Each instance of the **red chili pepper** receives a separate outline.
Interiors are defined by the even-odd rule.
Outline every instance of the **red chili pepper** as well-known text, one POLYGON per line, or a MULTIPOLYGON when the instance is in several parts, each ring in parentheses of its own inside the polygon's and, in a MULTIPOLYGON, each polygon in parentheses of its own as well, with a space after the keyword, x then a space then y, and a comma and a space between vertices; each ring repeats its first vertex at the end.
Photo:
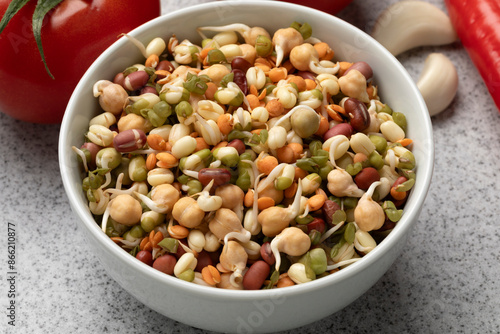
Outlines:
POLYGON ((500 2, 496 0, 446 0, 445 1, 451 21, 462 43, 466 49, 472 61, 478 70, 486 85, 497 107, 500 112, 500 2))

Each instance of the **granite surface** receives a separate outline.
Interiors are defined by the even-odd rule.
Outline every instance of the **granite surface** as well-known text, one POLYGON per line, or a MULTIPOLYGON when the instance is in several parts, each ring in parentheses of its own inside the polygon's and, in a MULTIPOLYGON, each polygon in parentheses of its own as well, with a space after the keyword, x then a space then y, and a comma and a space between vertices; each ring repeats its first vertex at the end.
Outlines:
MULTIPOLYGON (((398 58, 416 81, 428 53, 441 52, 448 56, 457 67, 460 80, 458 95, 448 109, 432 119, 435 142, 435 170, 432 184, 423 210, 405 249, 390 269, 367 293, 340 312, 290 333, 491 333, 500 331, 500 287, 499 283, 500 237, 498 226, 499 208, 500 115, 462 45, 458 43, 442 47, 422 47, 403 54, 398 58)), ((57 147, 59 126, 26 124, 0 113, 0 253, 0 332, 29 333, 204 333, 199 330, 171 320, 145 307, 114 282, 82 239, 62 185, 58 167, 57 147), (8 291, 7 244, 9 223, 16 226, 16 327, 8 326, 8 291)), ((339 16, 366 31, 371 30, 376 18, 393 0, 355 0, 339 16)), ((164 13, 204 1, 169 1, 162 1, 164 13)), ((445 8, 442 0, 432 0, 439 8, 445 8)))

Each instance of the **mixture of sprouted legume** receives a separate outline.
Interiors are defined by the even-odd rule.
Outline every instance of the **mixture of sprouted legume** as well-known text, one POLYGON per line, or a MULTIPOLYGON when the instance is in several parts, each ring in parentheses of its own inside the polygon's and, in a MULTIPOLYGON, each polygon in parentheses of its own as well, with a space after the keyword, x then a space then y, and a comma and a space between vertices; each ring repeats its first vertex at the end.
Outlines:
POLYGON ((73 148, 82 160, 85 171, 83 186, 92 213, 104 232, 118 245, 141 261, 167 274, 198 284, 230 289, 279 288, 307 282, 330 274, 355 262, 374 249, 401 217, 407 196, 415 181, 415 160, 410 148, 413 141, 405 136, 406 117, 380 101, 370 65, 364 62, 333 61, 334 53, 330 45, 313 37, 310 25, 294 22, 291 26, 278 30, 272 35, 264 29, 240 24, 198 28, 201 45, 189 40, 155 38, 146 45, 129 36, 145 56, 145 63, 129 66, 110 80, 97 81, 93 88, 103 112, 90 121, 85 143, 79 148, 73 148))

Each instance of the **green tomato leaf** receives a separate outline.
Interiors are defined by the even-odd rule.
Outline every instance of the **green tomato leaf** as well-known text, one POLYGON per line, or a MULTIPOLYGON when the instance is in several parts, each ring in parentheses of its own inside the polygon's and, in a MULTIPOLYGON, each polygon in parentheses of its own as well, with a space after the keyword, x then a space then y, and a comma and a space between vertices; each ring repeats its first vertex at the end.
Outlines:
POLYGON ((43 62, 46 70, 52 79, 54 79, 54 77, 51 73, 46 62, 41 39, 41 30, 44 18, 47 13, 61 2, 63 0, 39 0, 35 9, 32 19, 32 24, 34 36, 41 56, 43 62))
POLYGON ((0 22, 0 33, 1 33, 10 21, 15 14, 26 4, 27 4, 29 0, 13 0, 9 5, 5 13, 0 22))

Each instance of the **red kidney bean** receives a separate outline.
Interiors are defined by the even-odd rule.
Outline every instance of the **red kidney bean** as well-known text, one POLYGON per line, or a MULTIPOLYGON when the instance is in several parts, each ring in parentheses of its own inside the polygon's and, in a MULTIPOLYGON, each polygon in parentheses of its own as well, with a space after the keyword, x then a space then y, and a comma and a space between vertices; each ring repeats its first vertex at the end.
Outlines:
POLYGON ((246 149, 246 147, 244 143, 241 139, 235 139, 233 140, 226 145, 229 147, 234 147, 237 151, 239 155, 240 155, 244 153, 246 149))
POLYGON ((142 262, 150 266, 151 266, 153 262, 152 253, 147 251, 141 250, 136 254, 136 258, 142 262))
POLYGON ((354 98, 348 98, 344 103, 344 108, 346 112, 350 117, 350 123, 353 128, 358 131, 362 131, 366 129, 370 126, 370 116, 366 107, 364 103, 354 98))
POLYGON ((225 184, 229 183, 231 177, 231 173, 227 169, 219 168, 204 168, 199 171, 198 175, 198 179, 202 184, 204 186, 209 185, 210 181, 214 180, 213 188, 225 184))
POLYGON ((343 135, 347 137, 348 138, 350 138, 354 131, 354 130, 351 124, 347 123, 340 123, 335 125, 326 132, 323 136, 323 140, 325 141, 328 139, 337 135, 343 135))
POLYGON ((174 255, 168 254, 166 254, 159 257, 153 262, 152 267, 164 273, 169 275, 173 275, 174 271, 175 263, 176 265, 177 260, 174 255))
POLYGON ((156 68, 157 72, 159 70, 164 70, 169 72, 173 72, 175 69, 175 68, 171 62, 167 60, 163 60, 159 62, 156 68))
POLYGON ((80 147, 83 149, 87 149, 90 153, 91 158, 89 162, 88 160, 87 163, 89 166, 95 166, 96 156, 99 151, 101 148, 101 147, 91 142, 86 142, 80 147))
POLYGON ((379 181, 380 179, 380 175, 376 169, 372 167, 366 167, 361 170, 354 178, 354 180, 359 189, 367 190, 373 182, 379 181))
POLYGON ((367 80, 371 79, 373 75, 373 71, 371 67, 368 63, 361 61, 352 64, 344 73, 345 76, 349 71, 354 69, 359 71, 366 79, 367 80))
POLYGON ((149 75, 144 71, 135 71, 126 76, 124 80, 124 84, 123 85, 126 90, 133 91, 137 90, 145 86, 149 79, 149 75))
POLYGON ((270 271, 270 265, 264 261, 260 260, 252 264, 243 277, 242 283, 245 290, 256 290, 260 289, 269 275, 270 271))
POLYGON ((270 242, 266 242, 262 244, 260 249, 260 253, 263 260, 270 265, 274 265, 276 261, 273 253, 271 249, 270 242))
POLYGON ((396 180, 393 184, 391 188, 396 187, 400 185, 408 180, 406 177, 402 176, 401 176, 396 179, 396 180))
POLYGON ((340 206, 335 202, 331 200, 326 200, 322 207, 322 211, 324 220, 328 225, 332 225, 332 217, 334 213, 338 210, 340 210, 340 206))
POLYGON ((396 224, 396 222, 391 221, 391 220, 386 217, 386 218, 383 225, 382 226, 378 231, 386 231, 394 228, 396 224))
POLYGON ((123 88, 124 86, 125 75, 121 72, 117 73, 119 74, 116 74, 113 80, 113 83, 121 85, 123 88))
POLYGON ((245 72, 239 69, 233 69, 232 72, 234 75, 233 82, 239 86, 239 87, 245 96, 248 92, 248 88, 245 72))
POLYGON ((119 133, 114 137, 113 142, 114 148, 118 151, 124 153, 133 151, 141 148, 147 143, 147 138, 145 134, 142 130, 138 129, 129 129, 119 133))
POLYGON ((140 94, 151 93, 157 95, 158 95, 158 93, 156 89, 156 88, 149 86, 145 86, 141 89, 140 94))
POLYGON ((210 255, 207 251, 203 250, 202 251, 198 253, 197 261, 197 265, 195 269, 195 271, 200 272, 205 267, 209 265, 213 265, 213 263, 212 259, 210 255))
MULTIPOLYGON (((178 259, 184 254, 186 253, 186 250, 180 245, 178 245, 177 250, 175 254, 175 257, 178 259)), ((179 243, 183 243, 183 245, 188 246, 186 241, 184 240, 186 239, 181 239, 183 240, 179 240, 179 243)))
POLYGON ((308 224, 306 225, 309 233, 313 230, 316 230, 322 234, 325 230, 326 229, 326 225, 324 220, 320 218, 314 218, 314 220, 308 224))
POLYGON ((315 74, 311 73, 313 72, 305 71, 299 71, 295 74, 305 79, 309 79, 314 81, 316 78, 315 74))
POLYGON ((235 57, 231 62, 231 66, 233 70, 236 69, 243 71, 245 74, 249 68, 252 67, 252 64, 245 59, 241 57, 235 57))

